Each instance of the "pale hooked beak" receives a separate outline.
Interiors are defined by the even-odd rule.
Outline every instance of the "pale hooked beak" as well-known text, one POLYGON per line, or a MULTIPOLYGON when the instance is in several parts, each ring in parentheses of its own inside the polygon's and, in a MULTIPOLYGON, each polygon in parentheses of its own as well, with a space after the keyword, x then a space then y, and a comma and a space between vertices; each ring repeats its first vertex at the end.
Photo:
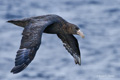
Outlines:
POLYGON ((81 36, 83 39, 85 37, 82 31, 80 31, 80 28, 77 32, 77 34, 81 36))

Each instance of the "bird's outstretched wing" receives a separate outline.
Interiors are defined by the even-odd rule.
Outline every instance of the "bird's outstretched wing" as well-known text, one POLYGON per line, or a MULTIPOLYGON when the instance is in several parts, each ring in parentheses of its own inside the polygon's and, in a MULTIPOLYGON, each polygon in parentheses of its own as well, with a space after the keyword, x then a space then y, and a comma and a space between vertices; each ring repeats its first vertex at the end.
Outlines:
POLYGON ((34 58, 37 51, 41 43, 41 40, 42 34, 45 28, 55 22, 51 21, 38 21, 40 22, 31 23, 27 26, 25 27, 23 33, 22 32, 23 37, 22 37, 20 49, 17 51, 17 54, 15 60, 15 67, 10 71, 15 74, 15 73, 19 73, 20 72, 27 67, 34 58))
POLYGON ((71 34, 57 34, 60 39, 62 40, 63 44, 63 45, 74 58, 75 59, 75 63, 80 65, 81 63, 81 59, 79 47, 77 39, 71 34))

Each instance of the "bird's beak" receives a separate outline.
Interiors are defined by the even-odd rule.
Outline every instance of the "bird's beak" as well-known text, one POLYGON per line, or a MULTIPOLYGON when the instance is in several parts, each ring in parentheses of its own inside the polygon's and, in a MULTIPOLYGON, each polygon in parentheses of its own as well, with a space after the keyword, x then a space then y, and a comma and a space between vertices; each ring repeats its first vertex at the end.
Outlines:
POLYGON ((77 32, 77 34, 81 36, 83 39, 85 37, 82 31, 80 31, 80 28, 77 32))

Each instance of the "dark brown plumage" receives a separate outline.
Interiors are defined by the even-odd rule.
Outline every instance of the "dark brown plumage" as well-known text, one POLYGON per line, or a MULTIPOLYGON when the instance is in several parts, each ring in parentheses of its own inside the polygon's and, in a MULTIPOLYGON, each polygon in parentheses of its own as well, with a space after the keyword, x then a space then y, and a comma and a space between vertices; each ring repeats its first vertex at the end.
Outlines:
POLYGON ((74 57, 76 65, 77 64, 81 64, 80 52, 79 47, 77 40, 73 35, 73 34, 77 34, 83 37, 85 36, 83 34, 77 26, 66 21, 62 18, 60 16, 54 15, 44 15, 42 16, 34 17, 18 20, 9 20, 8 22, 15 24, 24 28, 22 35, 23 35, 21 42, 20 48, 17 52, 17 54, 15 60, 15 67, 10 71, 13 73, 18 73, 27 67, 34 58, 37 51, 41 43, 41 41, 42 33, 57 34, 57 35, 62 41, 64 46, 73 57, 74 57))

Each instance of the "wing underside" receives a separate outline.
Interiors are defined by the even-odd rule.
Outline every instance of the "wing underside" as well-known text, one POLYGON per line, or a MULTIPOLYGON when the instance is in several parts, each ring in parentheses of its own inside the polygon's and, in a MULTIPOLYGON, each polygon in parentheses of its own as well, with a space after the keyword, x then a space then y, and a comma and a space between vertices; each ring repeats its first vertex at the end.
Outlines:
POLYGON ((74 57, 75 63, 80 65, 81 63, 81 59, 79 47, 77 39, 71 34, 57 34, 60 39, 62 40, 63 44, 63 45, 70 54, 74 57))

